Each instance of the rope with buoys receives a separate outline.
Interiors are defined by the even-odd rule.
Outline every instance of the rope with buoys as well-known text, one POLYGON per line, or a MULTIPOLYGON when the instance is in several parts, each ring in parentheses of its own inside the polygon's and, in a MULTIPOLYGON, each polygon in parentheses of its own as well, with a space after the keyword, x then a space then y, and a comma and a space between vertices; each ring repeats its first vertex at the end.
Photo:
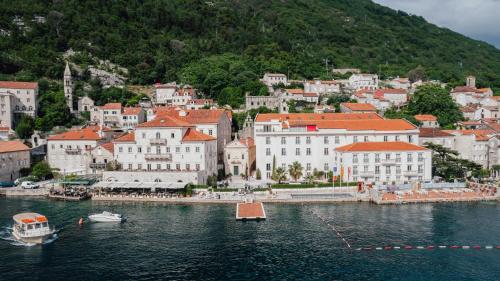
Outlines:
POLYGON ((318 218, 324 223, 329 226, 344 243, 350 250, 352 248, 351 245, 344 237, 335 227, 335 226, 327 221, 322 217, 318 214, 313 211, 311 211, 307 208, 305 209, 318 218))

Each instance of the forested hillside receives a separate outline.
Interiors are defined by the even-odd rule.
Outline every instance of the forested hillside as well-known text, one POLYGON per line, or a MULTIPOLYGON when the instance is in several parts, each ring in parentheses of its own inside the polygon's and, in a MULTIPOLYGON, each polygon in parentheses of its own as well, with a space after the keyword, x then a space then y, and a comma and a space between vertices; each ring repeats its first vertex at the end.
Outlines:
MULTIPOLYGON (((368 0, 217 0, 207 1, 185 0, 123 0, 105 1, 63 0, 43 1, 34 0, 12 1, 0 0, 0 70, 1 78, 35 80, 44 77, 60 79, 64 68, 62 55, 68 48, 114 62, 129 69, 129 83, 148 84, 175 80, 193 84, 208 96, 231 95, 241 96, 246 90, 256 93, 262 90, 256 79, 267 71, 285 72, 292 78, 326 77, 325 58, 332 67, 355 67, 384 76, 404 75, 410 70, 420 65, 424 67, 428 76, 445 81, 462 81, 465 75, 476 74, 479 85, 500 88, 500 51, 492 46, 427 23, 423 18, 385 8, 368 0), (34 16, 45 16, 46 23, 34 22, 34 16), (13 22, 18 15, 26 27, 20 27, 13 22)), ((85 56, 80 56, 78 64, 86 65, 85 56)))

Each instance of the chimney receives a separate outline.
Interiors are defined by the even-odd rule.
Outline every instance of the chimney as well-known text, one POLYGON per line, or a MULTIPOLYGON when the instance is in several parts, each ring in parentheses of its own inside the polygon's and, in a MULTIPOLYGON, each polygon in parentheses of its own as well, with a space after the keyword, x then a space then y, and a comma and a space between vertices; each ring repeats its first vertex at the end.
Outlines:
POLYGON ((181 117, 185 117, 187 114, 188 113, 184 110, 180 110, 179 112, 179 116, 181 117))

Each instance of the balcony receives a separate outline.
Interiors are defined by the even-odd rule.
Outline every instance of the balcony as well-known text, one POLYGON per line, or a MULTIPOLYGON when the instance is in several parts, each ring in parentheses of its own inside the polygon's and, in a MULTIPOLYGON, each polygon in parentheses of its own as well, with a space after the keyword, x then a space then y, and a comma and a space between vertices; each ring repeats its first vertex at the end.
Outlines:
POLYGON ((406 176, 417 176, 419 175, 418 171, 414 170, 410 170, 412 171, 403 171, 403 175, 406 176))
POLYGON ((81 149, 79 148, 66 148, 65 151, 68 154, 81 154, 81 149))
POLYGON ((364 178, 367 177, 374 177, 375 174, 374 171, 360 171, 359 174, 359 176, 364 178))
POLYGON ((172 154, 170 153, 167 153, 163 154, 145 154, 145 159, 149 161, 171 161, 172 159, 172 154))
POLYGON ((92 169, 104 169, 106 166, 106 164, 104 163, 90 163, 89 167, 92 169))
POLYGON ((397 159, 381 159, 381 164, 384 165, 395 165, 397 163, 396 160, 397 159))
POLYGON ((167 144, 167 140, 165 139, 150 139, 150 144, 153 145, 165 145, 167 144))

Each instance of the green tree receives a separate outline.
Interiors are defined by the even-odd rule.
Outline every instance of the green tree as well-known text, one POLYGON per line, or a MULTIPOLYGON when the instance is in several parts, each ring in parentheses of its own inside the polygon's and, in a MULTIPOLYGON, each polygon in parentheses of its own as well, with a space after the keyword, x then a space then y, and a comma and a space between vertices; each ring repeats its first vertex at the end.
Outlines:
POLYGON ((23 114, 20 120, 15 129, 17 136, 21 139, 26 139, 30 138, 34 131, 34 123, 33 118, 29 117, 31 116, 25 115, 23 114))
POLYGON ((315 176, 312 174, 307 174, 305 177, 305 181, 310 184, 314 183, 315 179, 315 176))
POLYGON ((298 179, 302 177, 303 173, 303 168, 301 164, 297 161, 295 161, 290 165, 289 166, 288 171, 289 175, 293 178, 296 183, 298 179))
POLYGON ((425 143, 424 146, 429 149, 433 150, 432 163, 433 171, 433 175, 441 177, 448 181, 455 179, 461 179, 466 178, 470 174, 475 176, 479 175, 482 168, 480 165, 468 160, 460 158, 458 152, 447 148, 437 144, 429 143, 425 143))
POLYGON ((425 69, 421 66, 419 66, 411 70, 407 73, 407 77, 408 77, 411 83, 413 83, 420 80, 425 81, 427 78, 425 71, 425 69))
POLYGON ((279 167, 275 169, 272 175, 272 180, 276 181, 280 184, 284 181, 288 180, 287 179, 286 175, 286 171, 284 168, 280 167, 279 167))
POLYGON ((53 177, 53 173, 52 169, 49 164, 45 161, 41 161, 34 165, 32 170, 31 174, 41 180, 49 179, 53 177))

